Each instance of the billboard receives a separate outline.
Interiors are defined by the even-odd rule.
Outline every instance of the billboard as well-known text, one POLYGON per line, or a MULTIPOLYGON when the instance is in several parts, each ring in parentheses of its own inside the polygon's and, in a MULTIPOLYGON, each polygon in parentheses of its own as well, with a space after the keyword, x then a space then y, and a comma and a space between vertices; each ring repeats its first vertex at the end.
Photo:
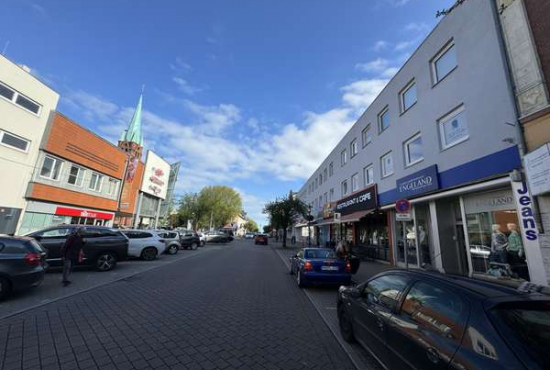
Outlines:
POLYGON ((141 189, 142 192, 149 194, 162 199, 165 199, 167 194, 170 171, 170 164, 153 152, 149 150, 147 153, 145 168, 141 189))

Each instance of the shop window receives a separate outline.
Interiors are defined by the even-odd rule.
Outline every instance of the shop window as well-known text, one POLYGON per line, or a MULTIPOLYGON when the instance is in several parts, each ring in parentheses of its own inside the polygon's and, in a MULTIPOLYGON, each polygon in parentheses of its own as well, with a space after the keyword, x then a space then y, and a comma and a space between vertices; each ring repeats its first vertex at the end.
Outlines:
POLYGON ((350 146, 350 157, 352 158, 356 156, 358 152, 357 141, 355 138, 351 143, 350 146))
POLYGON ((348 193, 348 184, 347 180, 344 180, 341 184, 341 191, 342 197, 346 196, 348 193))
POLYGON ((4 131, 0 131, 0 143, 5 146, 22 151, 23 152, 27 152, 30 142, 27 140, 20 137, 4 131))
POLYGON ((100 192, 102 187, 103 177, 103 176, 99 174, 94 172, 95 173, 92 173, 89 184, 89 189, 96 192, 100 192))
POLYGON ((474 273, 486 273, 494 275, 510 274, 529 280, 521 236, 521 228, 519 224, 513 196, 511 190, 500 190, 464 197, 464 204, 471 261, 474 273))
POLYGON ((374 168, 372 164, 363 169, 364 181, 364 186, 366 186, 370 185, 374 183, 374 168))
POLYGON ((58 181, 60 176, 62 165, 62 161, 53 157, 47 156, 44 159, 40 174, 41 177, 48 179, 58 181))
POLYGON ((392 152, 388 152, 388 153, 381 157, 382 178, 383 177, 387 177, 393 174, 394 172, 394 168, 393 161, 392 152))
POLYGON ((389 260, 388 230, 386 213, 380 212, 378 213, 374 213, 363 219, 358 223, 356 225, 358 240, 358 247, 354 249, 354 253, 366 258, 372 258, 382 260, 389 260))
POLYGON ((359 182, 358 173, 355 173, 351 178, 352 192, 359 190, 359 182))
POLYGON ((409 265, 418 265, 416 235, 414 221, 410 221, 396 222, 396 231, 397 253, 397 258, 398 262, 405 263, 409 265))
POLYGON ((414 136, 403 144, 404 147, 405 161, 406 166, 410 166, 420 162, 423 160, 422 139, 421 134, 419 133, 414 136))
POLYGON ((85 170, 80 167, 73 165, 72 165, 69 172, 68 181, 69 184, 81 187, 83 183, 84 173, 85 175, 85 170))
POLYGON ((409 109, 417 102, 417 97, 416 84, 413 79, 400 93, 400 99, 401 113, 405 113, 409 109))
POLYGON ((362 130, 362 146, 364 147, 371 143, 372 141, 372 137, 370 129, 371 129, 371 125, 370 124, 362 130))
POLYGON ((389 109, 390 108, 386 107, 378 114, 379 133, 381 133, 387 129, 390 125, 389 114, 389 109))
POLYGON ((441 118, 438 122, 442 149, 447 149, 464 141, 469 138, 468 127, 467 125, 464 106, 461 106, 449 114, 441 118))
POLYGON ((439 82, 453 71, 457 66, 457 59, 455 46, 453 41, 451 41, 432 59, 431 63, 433 80, 435 85, 439 82))
POLYGON ((347 151, 345 148, 341 153, 341 166, 344 166, 347 162, 347 151))

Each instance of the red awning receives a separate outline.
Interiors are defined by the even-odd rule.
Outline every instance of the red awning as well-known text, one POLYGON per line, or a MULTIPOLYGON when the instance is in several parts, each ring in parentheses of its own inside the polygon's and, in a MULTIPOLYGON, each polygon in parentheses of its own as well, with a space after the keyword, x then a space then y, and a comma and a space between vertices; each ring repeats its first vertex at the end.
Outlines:
POLYGON ((340 222, 344 223, 345 222, 356 222, 360 220, 362 218, 374 211, 375 210, 367 210, 365 211, 360 211, 349 214, 350 215, 341 216, 340 222))
POLYGON ((113 219, 114 215, 111 213, 107 213, 82 209, 78 209, 62 207, 57 207, 55 213, 56 215, 81 217, 90 218, 96 219, 109 220, 113 219))

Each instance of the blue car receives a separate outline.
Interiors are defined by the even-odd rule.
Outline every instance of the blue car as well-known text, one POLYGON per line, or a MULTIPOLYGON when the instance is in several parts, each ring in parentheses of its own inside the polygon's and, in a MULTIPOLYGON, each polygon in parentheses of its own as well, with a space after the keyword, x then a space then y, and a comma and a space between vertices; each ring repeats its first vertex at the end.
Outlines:
POLYGON ((348 260, 337 257, 336 253, 332 249, 320 248, 304 248, 295 255, 290 258, 290 274, 296 276, 296 281, 299 287, 303 287, 307 285, 314 284, 350 285, 352 276, 351 271, 351 265, 348 260))

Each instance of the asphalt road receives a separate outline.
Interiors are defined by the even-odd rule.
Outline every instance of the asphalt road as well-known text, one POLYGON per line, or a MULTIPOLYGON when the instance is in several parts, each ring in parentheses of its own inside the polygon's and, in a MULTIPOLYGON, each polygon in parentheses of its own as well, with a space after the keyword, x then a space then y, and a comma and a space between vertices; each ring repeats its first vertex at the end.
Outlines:
MULTIPOLYGON (((0 320, 0 369, 205 369, 322 369, 351 370, 356 368, 306 294, 296 287, 279 255, 270 247, 256 247, 249 241, 236 241, 231 244, 205 248, 194 256, 175 260, 144 272, 98 286, 0 320)), ((73 279, 78 286, 78 272, 73 279)))

